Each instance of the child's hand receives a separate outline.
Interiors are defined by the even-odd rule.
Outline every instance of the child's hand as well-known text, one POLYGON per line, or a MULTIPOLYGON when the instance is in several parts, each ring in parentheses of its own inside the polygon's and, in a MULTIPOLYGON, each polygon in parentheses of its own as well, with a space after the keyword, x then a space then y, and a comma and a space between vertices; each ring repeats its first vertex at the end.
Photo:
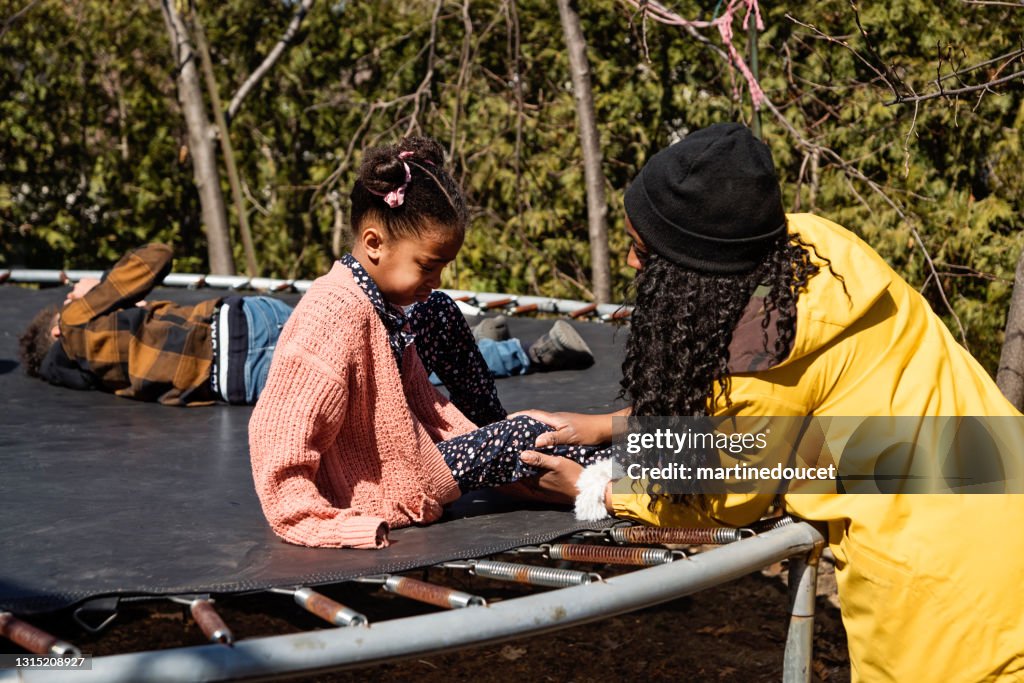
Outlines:
POLYGON ((83 278, 75 283, 72 290, 68 294, 64 302, 65 306, 72 301, 83 297, 94 287, 99 284, 100 280, 93 278, 83 278))

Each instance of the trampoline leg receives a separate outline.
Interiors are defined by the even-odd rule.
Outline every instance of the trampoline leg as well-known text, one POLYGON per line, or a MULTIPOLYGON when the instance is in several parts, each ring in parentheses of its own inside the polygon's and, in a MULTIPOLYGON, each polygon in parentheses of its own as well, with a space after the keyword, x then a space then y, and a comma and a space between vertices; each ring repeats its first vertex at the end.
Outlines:
POLYGON ((820 555, 824 544, 819 541, 808 555, 789 558, 790 619, 784 657, 784 666, 783 679, 784 683, 810 683, 813 646, 813 634, 817 576, 820 555))

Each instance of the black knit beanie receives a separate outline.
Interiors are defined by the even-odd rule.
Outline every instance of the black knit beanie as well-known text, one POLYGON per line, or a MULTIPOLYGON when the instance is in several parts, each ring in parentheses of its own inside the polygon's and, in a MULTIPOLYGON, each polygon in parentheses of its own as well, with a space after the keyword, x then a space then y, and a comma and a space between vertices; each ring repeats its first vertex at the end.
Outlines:
POLYGON ((625 210, 633 226, 649 250, 681 266, 701 272, 716 273, 739 273, 752 270, 787 227, 780 189, 770 150, 744 126, 736 123, 724 123, 698 130, 654 155, 644 166, 625 194, 625 210))

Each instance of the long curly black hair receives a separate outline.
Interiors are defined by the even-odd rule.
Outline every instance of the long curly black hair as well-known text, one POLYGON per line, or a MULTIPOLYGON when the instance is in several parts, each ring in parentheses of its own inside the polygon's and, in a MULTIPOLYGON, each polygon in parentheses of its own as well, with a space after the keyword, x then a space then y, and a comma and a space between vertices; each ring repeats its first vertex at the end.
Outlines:
MULTIPOLYGON (((820 268, 811 258, 811 252, 831 270, 831 263, 795 233, 781 236, 752 271, 739 274, 715 274, 694 272, 651 253, 635 279, 635 302, 623 369, 622 396, 631 402, 634 417, 676 416, 687 417, 706 416, 717 401, 730 406, 729 348, 734 330, 758 285, 768 286, 762 327, 765 351, 778 363, 787 357, 795 337, 798 296, 820 268), (774 320, 778 334, 769 350, 768 325, 774 320)), ((669 496, 670 500, 704 508, 705 502, 701 496, 669 496)), ((652 495, 651 507, 655 506, 658 495, 652 495)))

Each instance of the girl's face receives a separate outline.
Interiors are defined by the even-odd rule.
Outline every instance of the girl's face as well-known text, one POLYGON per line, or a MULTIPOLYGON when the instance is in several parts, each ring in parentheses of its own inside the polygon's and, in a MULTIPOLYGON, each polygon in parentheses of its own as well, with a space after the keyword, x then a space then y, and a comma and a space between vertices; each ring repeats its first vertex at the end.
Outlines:
POLYGON ((439 288, 443 269, 454 260, 463 242, 463 235, 447 233, 437 230, 427 230, 420 236, 397 239, 378 236, 374 244, 367 243, 364 232, 364 243, 370 264, 363 263, 384 297, 389 303, 402 307, 426 300, 435 288, 439 288))
POLYGON ((631 243, 627 258, 627 265, 637 270, 642 270, 643 266, 647 259, 649 254, 640 236, 635 230, 627 215, 625 223, 627 233, 631 239, 631 243))

